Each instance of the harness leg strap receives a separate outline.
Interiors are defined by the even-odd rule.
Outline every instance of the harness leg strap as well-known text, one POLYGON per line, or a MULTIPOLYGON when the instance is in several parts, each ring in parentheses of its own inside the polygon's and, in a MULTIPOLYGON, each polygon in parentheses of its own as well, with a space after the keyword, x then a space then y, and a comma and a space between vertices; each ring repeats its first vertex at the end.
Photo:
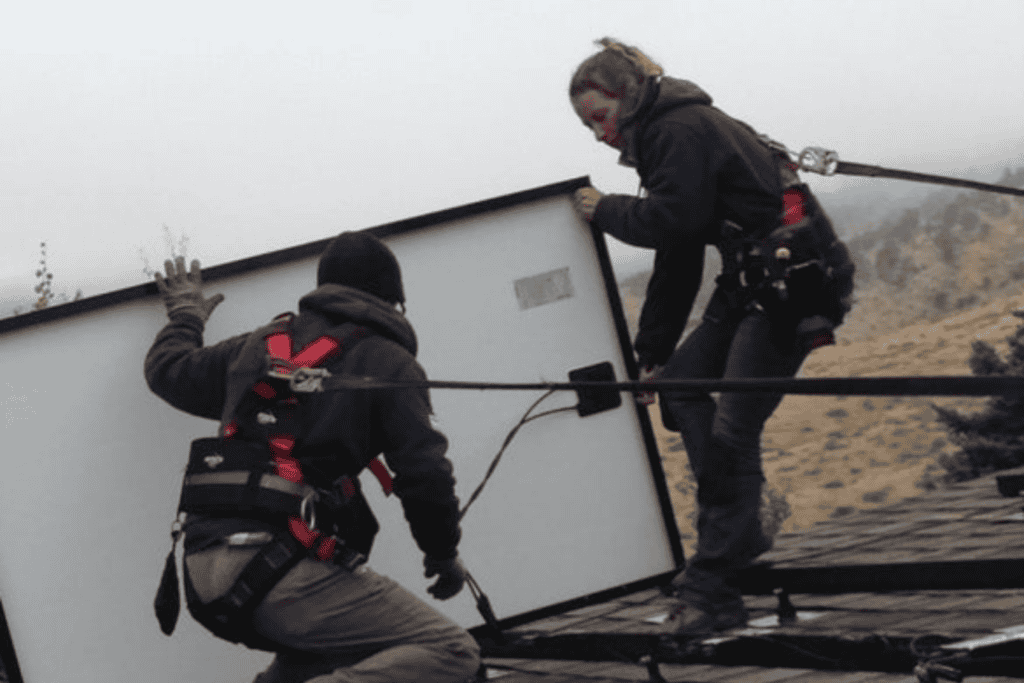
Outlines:
POLYGON ((242 642, 252 648, 273 651, 279 649, 278 645, 260 636, 254 630, 251 623, 252 613, 267 594, 308 552, 286 529, 275 535, 274 539, 262 547, 244 568, 235 582, 224 596, 207 604, 202 604, 196 599, 189 601, 189 609, 193 616, 216 635, 232 642, 242 642))
POLYGON ((235 609, 250 613, 281 578, 307 554, 307 550, 303 547, 287 532, 276 534, 274 540, 264 546, 260 550, 246 566, 228 593, 220 599, 235 609))

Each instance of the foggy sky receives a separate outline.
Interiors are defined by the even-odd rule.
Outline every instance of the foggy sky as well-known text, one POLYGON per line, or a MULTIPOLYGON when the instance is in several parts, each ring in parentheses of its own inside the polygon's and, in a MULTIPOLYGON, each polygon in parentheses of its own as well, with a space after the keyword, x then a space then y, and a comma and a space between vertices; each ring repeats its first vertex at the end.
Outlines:
MULTIPOLYGON (((95 294, 143 282, 141 249, 155 266, 166 254, 160 226, 188 235, 191 254, 208 266, 329 236, 587 174, 602 191, 635 193, 637 174, 616 164, 617 152, 597 143, 575 117, 566 98, 568 79, 577 64, 595 51, 592 41, 607 34, 642 48, 672 76, 694 80, 713 96, 717 106, 795 149, 814 144, 833 148, 846 160, 958 175, 1024 164, 1022 131, 1024 3, 1014 0, 949 1, 623 2, 503 1, 240 3, 23 3, 0 14, 0 310, 31 299, 40 241, 46 239, 57 292, 95 294)), ((844 187, 839 178, 809 178, 819 193, 844 187)), ((612 258, 626 270, 637 251, 615 247, 612 258)))

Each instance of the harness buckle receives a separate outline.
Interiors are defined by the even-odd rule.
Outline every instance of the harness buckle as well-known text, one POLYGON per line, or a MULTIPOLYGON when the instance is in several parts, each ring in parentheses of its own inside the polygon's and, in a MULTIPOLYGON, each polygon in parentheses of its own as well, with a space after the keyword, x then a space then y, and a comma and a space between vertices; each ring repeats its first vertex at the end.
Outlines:
POLYGON ((238 546, 261 545, 268 543, 273 540, 273 534, 265 531, 259 531, 255 532, 239 532, 229 535, 226 539, 227 545, 232 546, 238 546))
POLYGON ((344 540, 334 536, 337 544, 333 562, 351 572, 367 561, 367 557, 363 554, 347 546, 344 540))
POLYGON ((267 373, 268 376, 276 379, 289 380, 297 367, 289 361, 282 358, 278 358, 268 355, 267 358, 269 366, 267 373))

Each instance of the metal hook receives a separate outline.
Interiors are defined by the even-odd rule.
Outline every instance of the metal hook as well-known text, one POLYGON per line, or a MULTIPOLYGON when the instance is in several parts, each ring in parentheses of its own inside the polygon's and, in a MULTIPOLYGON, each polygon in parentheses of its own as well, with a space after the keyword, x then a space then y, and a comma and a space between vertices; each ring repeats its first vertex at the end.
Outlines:
POLYGON ((316 521, 315 503, 320 499, 315 490, 311 491, 302 498, 300 505, 300 518, 310 531, 316 531, 316 521))
POLYGON ((170 533, 172 541, 172 545, 177 543, 178 540, 183 532, 183 524, 185 513, 180 511, 178 515, 172 524, 170 533))

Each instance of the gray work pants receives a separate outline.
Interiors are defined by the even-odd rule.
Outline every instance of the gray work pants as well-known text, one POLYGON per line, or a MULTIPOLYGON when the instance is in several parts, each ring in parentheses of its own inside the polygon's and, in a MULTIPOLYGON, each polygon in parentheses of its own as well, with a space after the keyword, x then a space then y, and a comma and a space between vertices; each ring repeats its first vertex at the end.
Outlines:
MULTIPOLYGON (((311 653, 309 659, 278 655, 267 670, 257 676, 254 683, 412 683, 418 681, 461 683, 473 680, 480 663, 479 646, 468 632, 385 576, 376 573, 364 565, 352 573, 337 565, 304 558, 268 594, 254 612, 254 623, 259 633, 290 649, 311 653)), ((257 551, 256 547, 232 547, 223 545, 185 556, 186 569, 200 598, 206 603, 224 594, 257 551)))
MULTIPOLYGON (((741 603, 740 591, 728 582, 734 572, 770 548, 770 541, 762 533, 759 515, 763 477, 760 444, 764 424, 782 400, 783 394, 767 393, 722 392, 717 401, 705 392, 663 392, 661 403, 667 427, 680 432, 698 487, 697 549, 683 573, 673 582, 681 589, 683 600, 709 612, 741 603)), ((730 309, 721 290, 712 296, 702 322, 667 361, 662 379, 792 377, 797 372, 807 353, 786 330, 773 329, 770 319, 761 312, 730 309)))

